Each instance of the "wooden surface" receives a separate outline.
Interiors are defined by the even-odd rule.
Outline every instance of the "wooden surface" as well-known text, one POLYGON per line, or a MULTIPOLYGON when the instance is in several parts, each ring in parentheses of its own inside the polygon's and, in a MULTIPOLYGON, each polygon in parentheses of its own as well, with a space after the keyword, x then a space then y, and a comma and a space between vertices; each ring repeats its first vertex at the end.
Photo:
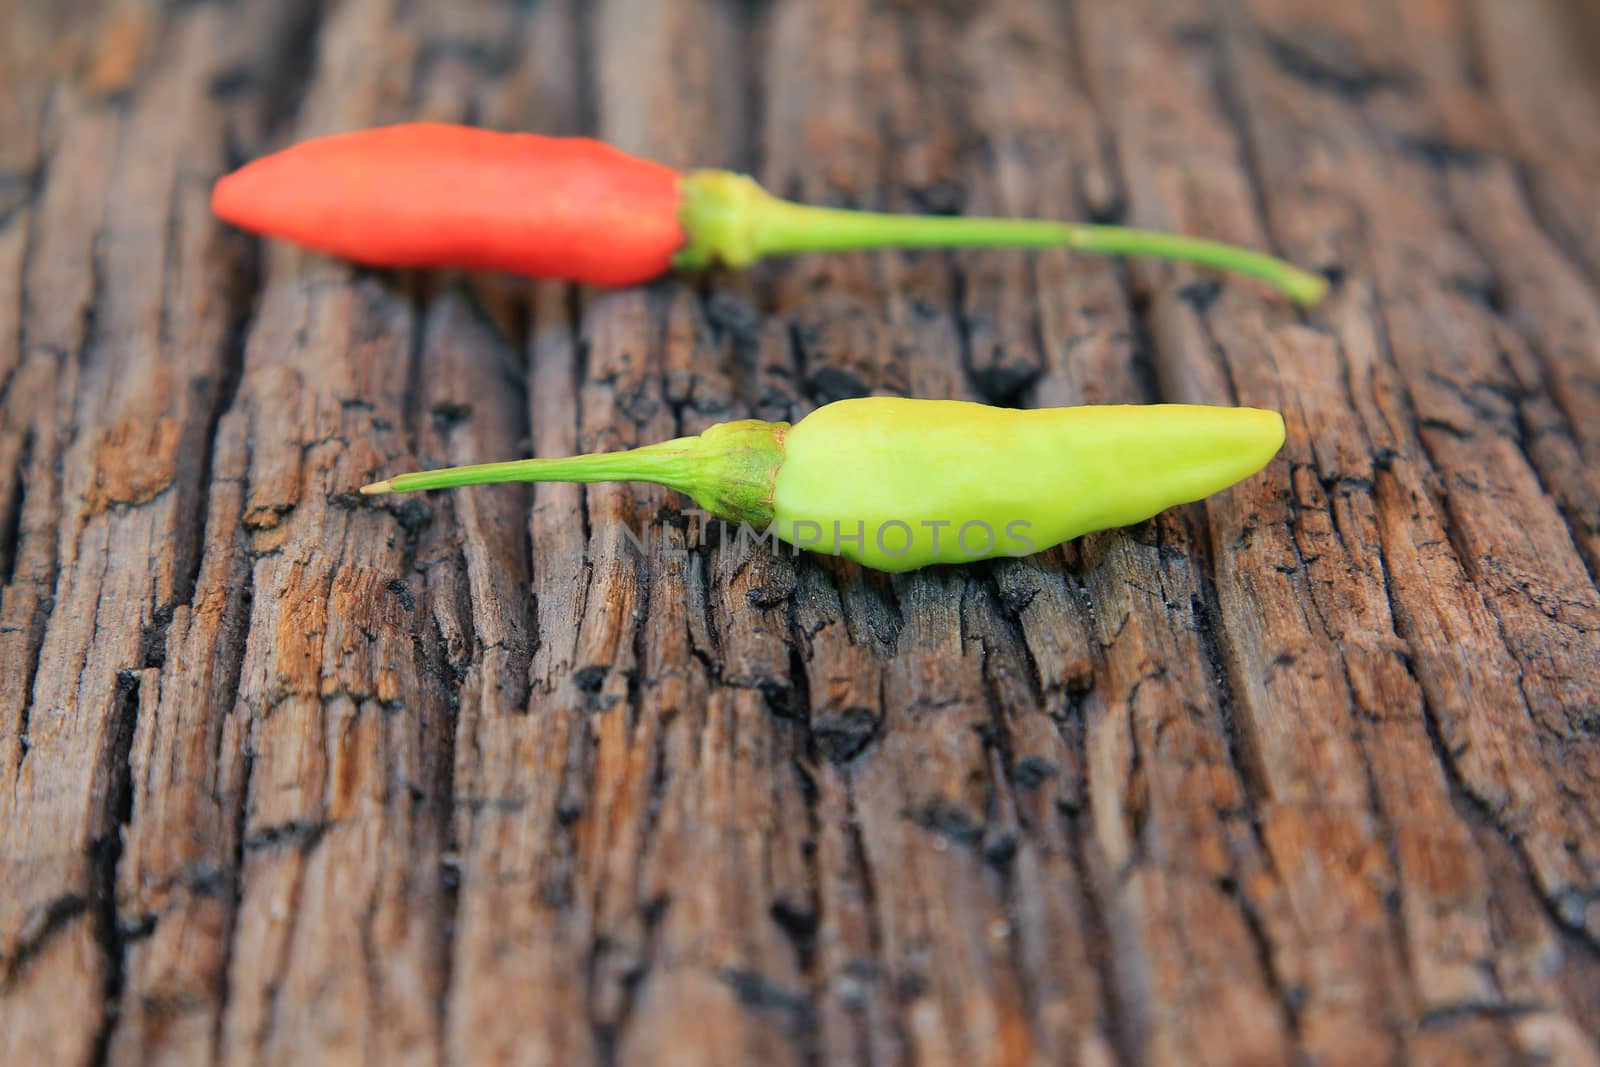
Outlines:
POLYGON ((9 2, 0 18, 0 1063, 1085 1064, 1600 1063, 1600 19, 1579 0, 1003 0, 917 4, 862 0, 346 0, 9 2), (675 165, 733 165, 810 201, 903 209, 1114 218, 1269 247, 1341 279, 1331 301, 1304 317, 1253 283, 1052 253, 821 257, 612 294, 446 274, 365 272, 223 230, 207 214, 208 185, 223 170, 297 137, 417 117, 601 137, 675 165), (648 443, 734 416, 797 417, 819 402, 872 391, 1032 404, 1177 400, 1281 407, 1290 440, 1265 474, 1207 502, 1033 558, 889 579, 830 561, 694 549, 674 494, 645 487, 505 487, 366 502, 353 488, 403 468, 648 443))

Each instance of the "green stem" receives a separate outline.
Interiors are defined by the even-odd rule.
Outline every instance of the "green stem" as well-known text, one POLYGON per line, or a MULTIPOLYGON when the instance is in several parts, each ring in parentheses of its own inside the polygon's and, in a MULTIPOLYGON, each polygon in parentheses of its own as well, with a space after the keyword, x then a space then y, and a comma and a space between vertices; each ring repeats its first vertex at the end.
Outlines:
POLYGON ((1316 303, 1326 293, 1326 279, 1271 256, 1213 240, 1134 228, 1086 223, 951 216, 918 216, 854 211, 797 204, 774 197, 748 177, 720 171, 703 171, 684 176, 682 219, 690 238, 675 261, 682 267, 703 267, 716 260, 740 268, 768 255, 889 248, 1067 248, 1078 252, 1158 258, 1216 268, 1263 279, 1303 306, 1316 303))
POLYGON ((642 481, 682 490, 695 466, 693 445, 697 438, 682 438, 631 450, 556 458, 534 458, 512 461, 479 464, 403 474, 365 486, 360 490, 368 495, 417 491, 509 482, 568 482, 587 483, 621 481, 642 481))
POLYGON ((701 434, 622 451, 557 458, 533 458, 402 474, 363 486, 361 492, 367 496, 508 482, 575 482, 580 483, 636 481, 663 485, 693 497, 707 512, 737 522, 751 522, 764 528, 771 520, 775 476, 784 459, 783 442, 789 424, 744 420, 711 425, 701 434))

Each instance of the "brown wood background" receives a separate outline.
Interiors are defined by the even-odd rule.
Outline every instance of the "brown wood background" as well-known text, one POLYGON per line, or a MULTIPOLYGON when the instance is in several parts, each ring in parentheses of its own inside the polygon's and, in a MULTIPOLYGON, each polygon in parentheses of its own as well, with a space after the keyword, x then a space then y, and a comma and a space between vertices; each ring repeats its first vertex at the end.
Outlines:
POLYGON ((1581 0, 945 0, 264 1, 10 0, 0 18, 0 1063, 1083 1064, 1600 1063, 1600 44, 1600 18, 1581 0), (416 117, 599 136, 671 163, 737 166, 807 200, 898 209, 1116 218, 1271 247, 1343 279, 1332 300, 1306 317, 1251 283, 1058 254, 840 255, 608 294, 494 278, 366 272, 224 231, 207 214, 208 185, 223 170, 296 137, 416 117), (1290 441, 1265 474, 1207 502, 1033 558, 891 579, 822 559, 638 556, 622 526, 685 541, 678 497, 645 487, 506 487, 369 502, 351 494, 365 480, 415 466, 628 446, 742 416, 796 417, 823 400, 874 391, 1038 404, 1168 399, 1281 407, 1290 441))

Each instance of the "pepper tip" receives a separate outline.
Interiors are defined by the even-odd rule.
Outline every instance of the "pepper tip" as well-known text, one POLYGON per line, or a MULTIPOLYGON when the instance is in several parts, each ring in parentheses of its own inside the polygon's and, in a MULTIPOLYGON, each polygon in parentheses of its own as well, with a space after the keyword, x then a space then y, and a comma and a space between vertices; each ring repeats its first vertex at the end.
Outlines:
POLYGON ((247 198, 241 195, 240 171, 236 170, 219 178, 213 185, 210 200, 210 207, 214 216, 223 221, 235 225, 240 225, 241 210, 247 198))
POLYGON ((372 496, 389 494, 393 492, 392 484, 390 480, 382 480, 362 486, 359 491, 363 495, 372 496))

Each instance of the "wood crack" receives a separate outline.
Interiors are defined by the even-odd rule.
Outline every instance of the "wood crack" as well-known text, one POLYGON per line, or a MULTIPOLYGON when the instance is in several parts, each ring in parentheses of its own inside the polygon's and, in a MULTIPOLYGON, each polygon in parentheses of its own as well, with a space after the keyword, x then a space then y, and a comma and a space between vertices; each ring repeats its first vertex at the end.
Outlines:
POLYGON ((107 810, 102 818, 108 829, 105 835, 94 843, 94 917, 96 938, 106 959, 104 983, 104 1015, 94 1039, 91 1063, 99 1067, 107 1062, 111 1038, 117 1022, 127 966, 127 928, 118 907, 118 866, 122 857, 125 831, 133 816, 133 778, 130 758, 141 699, 140 690, 146 679, 153 684, 155 676, 127 671, 119 673, 107 771, 109 780, 105 793, 107 810))

